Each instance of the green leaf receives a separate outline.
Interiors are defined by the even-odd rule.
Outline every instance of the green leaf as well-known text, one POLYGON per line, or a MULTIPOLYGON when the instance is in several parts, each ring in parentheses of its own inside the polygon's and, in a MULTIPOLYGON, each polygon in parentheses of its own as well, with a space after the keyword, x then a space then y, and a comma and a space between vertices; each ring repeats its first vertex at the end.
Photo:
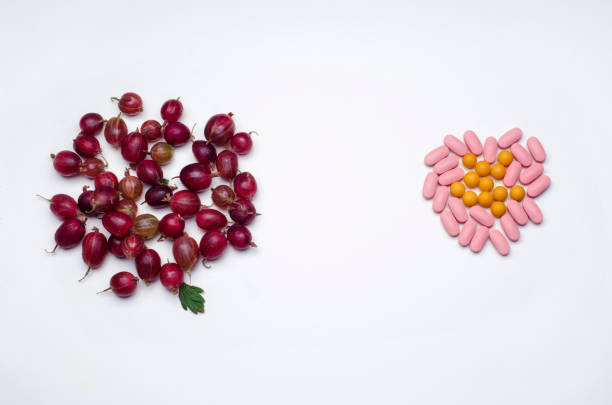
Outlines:
POLYGON ((184 310, 188 309, 195 314, 200 313, 204 313, 204 303, 205 301, 201 294, 204 290, 196 286, 189 285, 183 282, 179 289, 179 298, 182 306, 184 310))

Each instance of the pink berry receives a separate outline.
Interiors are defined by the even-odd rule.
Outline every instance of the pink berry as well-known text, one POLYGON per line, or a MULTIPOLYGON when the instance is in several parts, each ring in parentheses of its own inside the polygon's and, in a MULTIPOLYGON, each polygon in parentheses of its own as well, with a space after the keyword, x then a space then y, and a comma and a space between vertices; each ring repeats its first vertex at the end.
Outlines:
POLYGON ((248 154, 251 149, 253 144, 252 139, 250 133, 242 132, 235 134, 231 139, 230 146, 232 150, 236 153, 240 155, 244 155, 248 154))
POLYGON ((50 155, 53 160, 54 169, 63 176, 67 177, 71 177, 80 174, 82 165, 83 163, 80 157, 75 152, 69 151, 62 151, 55 154, 50 155))
POLYGON ((210 230, 221 229, 227 225, 227 219, 225 215, 219 211, 214 209, 210 209, 206 208, 199 211, 196 216, 196 222, 198 226, 202 229, 206 231, 210 230))
POLYGON ((97 175, 94 180, 94 184, 95 188, 108 187, 114 189, 118 189, 119 182, 116 176, 113 172, 104 172, 97 175))
POLYGON ((103 153, 102 152, 98 139, 91 135, 87 134, 81 133, 73 141, 73 148, 81 157, 86 158, 92 158, 99 154, 103 153))
POLYGON ((121 112, 127 115, 132 116, 136 115, 143 111, 143 103, 141 98, 137 93, 129 92, 122 95, 121 98, 112 97, 111 100, 118 101, 118 106, 121 112))
POLYGON ((121 245, 121 249, 123 254, 125 258, 131 259, 135 257, 141 253, 146 247, 143 240, 140 236, 136 235, 128 235, 122 240, 121 245))
POLYGON ((48 199, 39 195, 42 198, 46 200, 50 203, 50 209, 53 214, 57 217, 62 220, 72 219, 81 214, 78 208, 77 202, 70 196, 65 194, 56 194, 50 199, 48 199))
POLYGON ((104 290, 100 292, 111 290, 118 296, 123 298, 131 296, 134 292, 138 284, 139 279, 132 274, 124 271, 125 272, 119 272, 112 276, 110 282, 110 287, 104 290))

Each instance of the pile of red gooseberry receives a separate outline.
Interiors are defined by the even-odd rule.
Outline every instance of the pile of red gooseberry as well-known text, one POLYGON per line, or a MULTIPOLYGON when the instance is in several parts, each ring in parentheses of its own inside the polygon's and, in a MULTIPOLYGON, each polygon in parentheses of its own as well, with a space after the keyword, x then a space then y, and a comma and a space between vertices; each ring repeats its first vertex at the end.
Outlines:
POLYGON ((130 92, 112 100, 118 102, 119 114, 106 120, 99 113, 87 113, 81 118, 79 124, 81 132, 73 141, 73 151, 65 150, 52 155, 54 169, 64 177, 83 175, 94 181, 93 189, 86 185, 77 199, 65 194, 55 194, 49 201, 51 210, 62 222, 55 234, 56 245, 52 253, 59 247, 69 249, 81 244, 83 260, 88 267, 82 281, 91 270, 101 267, 108 252, 121 259, 133 259, 138 277, 127 271, 118 272, 110 278, 110 287, 103 291, 112 290, 118 297, 129 297, 134 293, 140 280, 148 284, 159 279, 164 287, 178 296, 184 309, 196 313, 204 311, 203 289, 184 283, 184 271, 189 275, 200 258, 204 266, 222 255, 228 244, 241 251, 255 246, 247 226, 258 216, 252 200, 258 188, 253 174, 238 171, 238 156, 248 154, 252 147, 251 132, 236 132, 232 114, 216 114, 209 119, 204 129, 204 139, 196 140, 191 130, 179 120, 183 111, 183 103, 178 99, 167 100, 161 107, 162 122, 147 120, 131 133, 121 115, 135 116, 143 111, 143 102, 138 94, 130 92), (171 160, 175 149, 190 142, 196 162, 186 165, 177 177, 185 188, 180 190, 165 178, 162 167, 171 160), (124 171, 121 181, 108 167, 97 137, 101 132, 111 146, 120 150, 122 156, 131 166, 124 171), (157 241, 172 240, 174 261, 163 264, 159 254, 144 243, 161 234, 157 241), (138 203, 144 192, 144 203, 156 209, 167 207, 172 211, 159 219, 151 214, 138 214, 138 203), (198 193, 210 188, 213 177, 218 177, 228 182, 211 189, 214 208, 202 204, 198 193), (195 217, 196 225, 204 231, 200 243, 184 232, 185 221, 195 217), (101 219, 102 227, 110 234, 109 238, 95 226, 87 233, 86 224, 89 218, 101 219), (230 221, 223 211, 228 211, 230 221))

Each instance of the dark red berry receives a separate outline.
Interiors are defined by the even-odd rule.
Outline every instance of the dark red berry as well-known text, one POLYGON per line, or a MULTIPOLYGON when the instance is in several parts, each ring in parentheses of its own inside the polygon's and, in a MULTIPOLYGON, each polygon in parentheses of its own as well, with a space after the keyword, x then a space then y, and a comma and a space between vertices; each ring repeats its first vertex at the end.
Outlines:
POLYGON ((91 205, 93 210, 97 212, 102 213, 112 211, 116 208, 120 200, 120 196, 117 190, 109 187, 100 187, 95 189, 91 198, 91 205))
POLYGON ((227 114, 219 114, 215 115, 209 119, 205 127, 204 132, 205 138, 210 142, 218 146, 224 146, 229 142, 235 131, 235 125, 232 117, 232 113, 227 114))
POLYGON ((69 151, 62 151, 58 153, 50 155, 53 160, 54 169, 63 176, 67 177, 71 177, 80 174, 82 165, 83 163, 80 157, 75 152, 69 151))
POLYGON ((94 227, 92 232, 88 233, 84 238, 82 244, 82 256, 83 260, 88 267, 86 273, 80 281, 84 279, 88 275, 90 270, 98 268, 101 266, 108 251, 106 238, 103 234, 99 232, 98 228, 94 227))
POLYGON ((238 199, 230 206, 229 210, 229 214, 233 221, 239 224, 243 225, 247 225, 251 223, 257 215, 256 210, 254 206, 250 200, 244 199, 238 199))
POLYGON ((143 185, 139 178, 135 176, 131 176, 128 168, 125 172, 125 177, 121 180, 118 186, 118 189, 122 196, 127 199, 136 200, 142 195, 143 185))
POLYGON ((160 257, 156 251, 152 249, 146 249, 136 256, 135 261, 137 272, 139 277, 147 284, 155 280, 159 277, 161 266, 161 261, 160 257))
POLYGON ((106 166, 104 162, 97 158, 88 158, 84 160, 84 161, 82 166, 80 170, 82 174, 91 179, 95 179, 97 175, 105 171, 106 166))
POLYGON ((50 253, 54 253, 58 246, 67 249, 77 246, 83 237, 86 231, 84 222, 74 218, 65 221, 59 226, 55 233, 55 239, 56 245, 50 253))
POLYGON ((168 100, 162 105, 161 110, 161 116, 165 121, 170 122, 175 122, 179 120, 182 114, 183 110, 183 106, 179 99, 172 99, 168 100))
POLYGON ((158 121, 154 120, 146 120, 141 126, 140 131, 147 140, 147 141, 152 142, 160 138, 162 134, 162 126, 158 121))
POLYGON ((134 220, 137 214, 138 210, 138 206, 133 200, 127 199, 121 199, 118 203, 115 209, 115 211, 120 212, 122 212, 128 215, 133 220, 134 220))
POLYGON ((257 190, 257 184, 254 177, 248 172, 242 172, 235 177, 233 183, 234 192, 238 196, 243 198, 250 199, 254 196, 257 190))
POLYGON ((87 215, 91 215, 95 213, 95 210, 93 206, 92 201, 94 190, 88 190, 89 186, 84 186, 83 191, 78 198, 78 202, 77 202, 79 210, 83 213, 87 215))
POLYGON ((122 239, 118 238, 113 235, 111 235, 108 240, 107 244, 107 248, 110 253, 119 258, 123 258, 125 257, 123 253, 121 245, 122 243, 122 239))
POLYGON ((174 240, 173 247, 173 254, 176 261, 180 268, 188 272, 190 276, 191 271, 198 259, 199 254, 197 241, 186 234, 174 240))
POLYGON ((184 218, 180 215, 176 213, 169 213, 162 218, 159 223, 159 230, 162 235, 167 238, 175 239, 183 235, 185 226, 185 222, 184 218))
POLYGON ((118 106, 121 112, 127 115, 132 116, 137 114, 143 111, 143 103, 141 98, 138 94, 131 92, 123 94, 118 100, 116 97, 110 98, 113 100, 118 102, 118 106))
POLYGON ((152 160, 146 159, 139 162, 136 168, 136 172, 139 179, 143 182, 152 185, 164 184, 168 182, 163 177, 163 171, 161 167, 155 162, 152 160))
POLYGON ((112 276, 110 282, 110 287, 102 292, 106 291, 110 289, 118 296, 123 298, 131 296, 134 292, 138 284, 139 279, 130 273, 125 271, 123 272, 119 272, 112 276))
POLYGON ((217 157, 216 163, 217 169, 219 176, 227 180, 233 179, 236 175, 238 168, 238 159, 236 154, 228 150, 223 150, 217 157))
POLYGON ((196 215, 196 222, 198 226, 202 229, 206 231, 210 230, 221 229, 227 225, 227 219, 225 215, 219 211, 214 209, 210 209, 206 208, 199 211, 196 215))
POLYGON ((123 140, 128 134, 127 125, 121 117, 121 113, 116 117, 110 118, 106 123, 104 130, 104 135, 107 142, 112 146, 116 148, 120 147, 123 140))
POLYGON ((87 113, 81 117, 79 124, 81 131, 85 134, 94 135, 100 132, 104 125, 104 119, 100 114, 96 113, 87 113))
POLYGON ((217 153, 214 145, 208 143, 202 140, 195 140, 192 145, 192 151, 196 159, 199 163, 204 164, 210 166, 216 165, 217 153))
POLYGON ((197 194, 189 190, 182 190, 177 192, 173 195, 171 200, 170 207, 172 211, 181 215, 185 218, 195 215, 199 211, 201 207, 201 203, 199 198, 197 194))
POLYGON ((105 229, 110 233, 118 238, 124 238, 129 232, 132 226, 132 220, 127 214, 113 211, 105 213, 102 219, 102 223, 105 229))
POLYGON ((172 198, 173 192, 173 188, 167 185, 157 185, 151 187, 145 194, 145 202, 152 207, 158 208, 165 207, 169 205, 172 198))
POLYGON ((209 166, 199 163, 194 163, 186 166, 182 169, 179 176, 182 183, 189 189, 195 192, 198 192, 204 190, 210 186, 212 179, 211 172, 209 166))
POLYGON ((151 159, 160 165, 164 165, 170 162, 173 156, 174 150, 175 148, 171 145, 165 142, 158 142, 152 146, 150 153, 151 159))
POLYGON ((238 224, 234 224, 228 228, 227 233, 227 239, 230 244, 235 248, 239 250, 246 250, 249 246, 258 247, 252 241, 252 237, 250 232, 245 226, 238 224))
POLYGON ((253 144, 252 139, 250 133, 242 132, 235 134, 231 139, 230 146, 232 150, 236 153, 240 155, 244 155, 248 154, 251 149, 253 144))
POLYGON ((91 135, 80 133, 73 141, 73 148, 78 154, 84 158, 92 158, 101 153, 101 148, 98 139, 91 135))
POLYGON ((119 182, 116 176, 113 172, 104 172, 97 175, 94 180, 94 184, 95 188, 106 187, 117 189, 119 182))
POLYGON ((183 283, 184 279, 184 274, 182 269, 175 263, 166 263, 161 267, 160 274, 160 280, 163 286, 167 289, 174 294, 177 294, 180 287, 183 283))
POLYGON ((209 260, 214 260, 221 256, 227 245, 227 240, 221 231, 217 230, 212 230, 206 232, 203 236, 200 242, 199 249, 202 256, 205 262, 209 260))
POLYGON ((175 147, 177 147, 186 144, 190 140, 191 136, 191 132, 187 126, 180 122, 168 122, 163 131, 163 136, 167 143, 175 147))
POLYGON ((121 154, 125 160, 131 163, 137 163, 141 161, 146 158, 147 150, 148 146, 146 138, 139 132, 134 131, 128 134, 123 140, 121 144, 121 154))
POLYGON ((146 247, 145 246, 144 241, 140 236, 136 235, 128 235, 122 240, 121 245, 121 249, 123 254, 125 258, 131 259, 135 257, 141 253, 146 247))
POLYGON ((50 199, 48 199, 39 195, 39 197, 43 198, 50 202, 50 209, 53 214, 57 217, 62 220, 72 219, 81 214, 78 208, 77 202, 70 196, 65 194, 56 194, 50 199))
POLYGON ((234 203, 235 198, 235 194, 233 190, 229 186, 225 185, 220 185, 212 189, 212 199, 215 205, 221 208, 226 208, 230 206, 234 203))

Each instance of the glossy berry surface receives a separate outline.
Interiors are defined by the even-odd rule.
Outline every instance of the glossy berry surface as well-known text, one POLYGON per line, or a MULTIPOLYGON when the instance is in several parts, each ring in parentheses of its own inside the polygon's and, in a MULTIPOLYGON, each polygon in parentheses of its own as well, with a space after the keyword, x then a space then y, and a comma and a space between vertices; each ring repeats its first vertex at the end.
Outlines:
POLYGON ((190 273, 191 270, 196 263, 199 256, 198 243, 191 237, 185 234, 174 241, 173 246, 173 254, 176 261, 180 268, 190 273))
POLYGON ((140 236, 136 235, 128 235, 122 240, 121 245, 121 249, 123 254, 125 258, 130 259, 134 258, 142 252, 146 248, 144 241, 140 236))
POLYGON ((229 186, 225 185, 220 185, 212 189, 212 193, 211 196, 214 204, 221 208, 227 208, 232 205, 235 199, 235 194, 233 190, 229 186))
POLYGON ((245 132, 239 132, 234 135, 231 139, 230 144, 231 150, 240 155, 245 155, 249 153, 252 148, 253 142, 250 134, 245 132))
POLYGON ((182 114, 183 110, 183 106, 179 99, 170 99, 165 102, 162 106, 160 112, 163 119, 168 122, 175 122, 179 120, 182 114))
POLYGON ((58 246, 67 249, 77 246, 84 236, 86 231, 85 226, 83 222, 77 219, 73 218, 65 221, 60 225, 56 231, 55 236, 55 241, 58 246))
POLYGON ((128 215, 132 220, 133 221, 137 215, 138 210, 138 206, 133 200, 127 199, 120 199, 115 209, 115 211, 124 213, 128 215))
POLYGON ((229 142, 235 131, 235 124, 232 118, 232 113, 227 114, 217 114, 213 116, 208 120, 204 130, 205 138, 210 142, 218 146, 224 146, 229 142))
POLYGON ((157 185, 168 181, 164 181, 162 168, 155 162, 153 160, 145 159, 138 163, 136 168, 136 172, 137 176, 141 181, 150 185, 157 185))
POLYGON ((92 232, 86 234, 82 242, 82 257, 84 262, 88 267, 86 275, 88 274, 89 270, 99 268, 102 264, 108 251, 106 238, 98 229, 94 227, 92 232))
POLYGON ((133 116, 138 114, 143 111, 143 103, 141 97, 137 94, 132 92, 128 92, 124 94, 119 99, 113 98, 114 100, 118 101, 118 106, 120 111, 126 115, 133 116))
POLYGON ((185 144, 190 140, 191 134, 189 128, 180 122, 168 122, 163 131, 163 136, 167 143, 175 147, 181 146, 185 144))
POLYGON ((194 163, 186 166, 182 169, 179 176, 182 183, 189 189, 195 192, 203 191, 210 186, 212 179, 211 172, 209 166, 199 163, 194 163))
POLYGON ((145 200, 150 207, 159 208, 165 207, 169 205, 173 195, 173 188, 167 185, 157 185, 149 188, 149 189, 145 194, 145 200))
POLYGON ((197 161, 202 164, 213 166, 216 164, 217 154, 215 146, 202 140, 195 140, 192 145, 192 151, 197 161))
POLYGON ((121 153, 123 157, 127 162, 132 163, 137 163, 145 159, 147 152, 148 144, 145 137, 139 132, 131 132, 125 137, 121 143, 121 153))
POLYGON ((199 211, 196 215, 196 222, 198 227, 206 231, 211 230, 220 229, 226 226, 228 222, 226 216, 221 212, 214 209, 206 208, 199 211))
POLYGON ((132 274, 128 272, 120 272, 115 274, 111 277, 110 284, 110 288, 117 296, 125 298, 130 296, 135 292, 139 279, 132 274))
POLYGON ((201 203, 199 198, 197 194, 189 190, 182 190, 177 192, 173 195, 171 200, 170 207, 172 211, 179 214, 185 218, 190 217, 194 215, 199 211, 201 207, 201 203))
POLYGON ((81 158, 75 152, 69 151, 62 151, 55 154, 51 154, 51 158, 53 159, 53 164, 54 168, 57 172, 63 176, 68 177, 76 176, 81 172, 82 162, 81 158))
POLYGON ((104 162, 97 158, 88 158, 84 160, 84 161, 82 166, 80 170, 82 174, 91 179, 95 179, 96 176, 101 173, 104 172, 106 167, 104 162))
POLYGON ((123 238, 127 236, 132 226, 132 220, 127 214, 119 212, 112 211, 104 214, 102 219, 102 223, 105 229, 111 234, 119 238, 123 238))
POLYGON ((136 200, 139 198, 142 193, 143 189, 143 185, 141 181, 138 177, 130 175, 129 169, 126 169, 125 174, 123 179, 119 182, 118 189, 122 196, 127 199, 136 200))
POLYGON ((161 268, 161 260, 159 254, 155 250, 151 249, 146 249, 136 256, 135 263, 138 275, 141 279, 147 283, 149 283, 157 279, 159 275, 161 268))
POLYGON ((184 218, 180 215, 176 213, 169 213, 164 216, 159 222, 159 230, 162 235, 167 238, 171 239, 175 239, 183 235, 185 226, 185 222, 184 218))
POLYGON ((236 195, 243 198, 250 199, 254 196, 257 191, 257 184, 254 177, 248 172, 242 172, 235 177, 233 182, 234 190, 236 195))
POLYGON ((158 121, 154 120, 148 120, 143 122, 140 128, 140 131, 147 140, 147 141, 152 142, 157 140, 161 137, 162 133, 162 126, 158 121))
POLYGON ((118 238, 113 235, 111 235, 108 239, 107 244, 107 248, 110 253, 119 258, 123 258, 125 257, 123 253, 121 245, 123 239, 119 238, 118 238))
POLYGON ((88 186, 84 186, 83 191, 79 196, 77 202, 78 207, 81 212, 86 215, 90 215, 95 213, 95 210, 93 206, 92 201, 94 191, 88 189, 88 186))
POLYGON ((252 236, 249 230, 245 226, 238 224, 234 224, 228 228, 227 233, 227 239, 230 244, 235 248, 239 250, 244 250, 251 246, 256 248, 256 246, 252 241, 252 236))
POLYGON ((143 214, 136 217, 133 224, 133 233, 141 237, 146 240, 153 238, 156 234, 158 230, 159 224, 159 220, 154 215, 150 214, 143 214))
POLYGON ((157 142, 152 146, 150 151, 151 159, 160 165, 164 165, 169 163, 173 156, 175 148, 171 145, 165 142, 157 142))
POLYGON ((184 273, 182 269, 175 263, 166 263, 161 267, 160 274, 160 280, 163 286, 173 293, 173 294, 177 294, 180 287, 183 283, 184 279, 184 273))
POLYGON ((77 154, 84 158, 90 158, 94 157, 101 152, 101 148, 98 139, 91 135, 81 133, 73 141, 73 147, 77 154))
POLYGON ((212 230, 206 232, 203 236, 200 242, 199 249, 202 256, 206 261, 210 260, 214 260, 220 257, 224 251, 227 245, 227 240, 221 231, 217 230, 212 230))
POLYGON ((224 150, 217 156, 216 165, 219 176, 224 179, 229 180, 233 179, 236 175, 238 168, 238 158, 236 154, 228 150, 224 150))
POLYGON ((94 135, 100 132, 104 125, 104 118, 100 114, 96 113, 87 113, 82 116, 80 120, 79 124, 81 131, 85 134, 94 135))
POLYGON ((120 200, 120 196, 117 190, 109 187, 99 187, 94 190, 91 199, 91 205, 93 210, 100 213, 112 211, 116 208, 120 200))
POLYGON ((64 194, 56 194, 50 199, 46 199, 50 204, 50 210, 58 219, 65 220, 74 218, 80 214, 77 203, 71 196, 64 194))
POLYGON ((118 189, 119 182, 116 175, 112 172, 104 172, 97 175, 94 180, 94 188, 108 187, 114 189, 118 189))
POLYGON ((119 116, 110 118, 106 123, 104 130, 104 136, 107 142, 112 146, 116 148, 120 147, 123 140, 128 134, 128 130, 125 121, 121 117, 120 113, 119 116))
POLYGON ((250 200, 244 199, 242 198, 235 201, 230 207, 228 212, 232 220, 237 223, 243 225, 247 225, 251 223, 255 218, 257 214, 255 207, 250 200))

